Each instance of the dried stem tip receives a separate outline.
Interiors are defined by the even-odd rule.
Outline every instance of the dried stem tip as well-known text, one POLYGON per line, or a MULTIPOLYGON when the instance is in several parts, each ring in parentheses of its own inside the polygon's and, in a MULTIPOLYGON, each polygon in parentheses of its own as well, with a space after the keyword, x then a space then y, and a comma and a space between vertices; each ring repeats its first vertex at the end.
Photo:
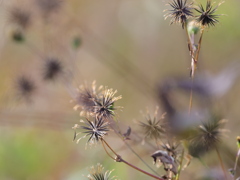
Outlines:
POLYGON ((189 17, 193 17, 192 8, 192 4, 194 3, 187 3, 187 0, 174 0, 168 4, 173 8, 172 10, 168 10, 169 12, 165 15, 165 19, 169 17, 171 18, 170 24, 177 23, 178 23, 182 24, 182 28, 184 28, 185 24, 186 24, 187 20, 189 17))

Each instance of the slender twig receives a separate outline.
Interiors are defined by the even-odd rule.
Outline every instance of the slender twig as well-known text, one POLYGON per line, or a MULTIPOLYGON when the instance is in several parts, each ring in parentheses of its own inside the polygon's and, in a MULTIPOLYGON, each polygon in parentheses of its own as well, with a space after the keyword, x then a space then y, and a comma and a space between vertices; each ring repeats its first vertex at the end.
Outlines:
POLYGON ((121 156, 117 156, 116 162, 117 161, 118 162, 122 162, 133 168, 138 171, 143 173, 149 176, 159 180, 165 180, 163 178, 159 177, 158 177, 143 170, 139 168, 128 162, 123 159, 122 158, 121 156))
POLYGON ((233 173, 234 171, 233 178, 234 180, 235 178, 237 166, 238 161, 240 153, 240 149, 238 149, 238 151, 235 161, 234 168, 233 173))
POLYGON ((226 180, 228 179, 227 176, 226 171, 224 167, 222 159, 219 152, 218 148, 216 147, 215 149, 217 153, 219 161, 220 161, 220 164, 223 172, 226 180))
POLYGON ((117 131, 114 127, 113 129, 114 131, 118 136, 124 143, 132 153, 136 156, 137 156, 138 159, 146 166, 154 173, 159 176, 159 174, 146 163, 138 154, 127 142, 126 139, 124 139, 120 131, 119 125, 118 127, 117 125, 119 132, 117 132, 117 131))
POLYGON ((196 64, 198 61, 200 51, 202 42, 203 32, 204 34, 204 28, 203 30, 202 28, 201 33, 199 40, 196 54, 195 59, 196 64))
POLYGON ((110 158, 114 160, 116 159, 110 155, 105 146, 104 143, 103 139, 101 139, 102 146, 103 146, 105 151, 110 158))
POLYGON ((184 157, 184 148, 182 151, 180 163, 178 170, 178 172, 176 176, 176 179, 174 180, 179 180, 180 174, 182 169, 182 165, 184 157))
POLYGON ((111 146, 103 139, 100 140, 104 143, 105 143, 105 146, 106 144, 108 148, 117 156, 119 155, 111 148, 111 146))
POLYGON ((159 176, 159 174, 154 170, 141 158, 132 148, 128 143, 124 140, 125 143, 128 148, 138 157, 140 161, 141 161, 154 173, 159 176))
POLYGON ((117 162, 123 162, 133 168, 136 169, 136 170, 141 172, 149 176, 159 180, 165 180, 161 178, 156 176, 141 169, 133 165, 122 159, 120 155, 117 154, 105 140, 101 138, 101 141, 104 148, 107 154, 117 162), (113 153, 116 155, 116 158, 113 158, 106 149, 105 144, 112 152, 113 153))
MULTIPOLYGON (((194 67, 195 62, 194 51, 193 44, 190 38, 189 34, 187 30, 187 25, 185 22, 185 31, 187 36, 188 46, 191 58, 191 71, 190 75, 192 79, 192 85, 193 83, 193 79, 195 71, 195 65, 194 67)), ((191 89, 189 103, 189 114, 190 114, 192 106, 193 92, 191 87, 191 89)))

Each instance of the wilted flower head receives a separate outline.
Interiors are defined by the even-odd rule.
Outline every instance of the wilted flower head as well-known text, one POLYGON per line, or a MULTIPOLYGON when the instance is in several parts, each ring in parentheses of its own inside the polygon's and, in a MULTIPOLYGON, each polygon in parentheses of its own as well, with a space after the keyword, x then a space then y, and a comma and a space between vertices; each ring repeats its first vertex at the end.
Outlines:
POLYGON ((108 125, 109 127, 109 123, 105 121, 100 117, 95 117, 94 122, 93 122, 88 119, 87 118, 85 123, 85 121, 80 121, 86 124, 81 126, 77 124, 72 128, 75 130, 74 140, 78 134, 79 134, 78 132, 76 135, 76 129, 79 128, 83 131, 79 133, 82 133, 86 134, 85 135, 77 140, 77 144, 82 138, 89 136, 88 142, 90 146, 91 145, 95 144, 99 142, 99 140, 103 139, 106 134, 107 136, 107 132, 109 131, 108 125))
POLYGON ((166 171, 168 170, 172 171, 176 176, 177 172, 177 167, 175 161, 173 157, 169 155, 167 151, 159 150, 157 151, 156 151, 150 156, 154 159, 154 163, 160 162, 161 163, 164 165, 166 171))
POLYGON ((30 24, 31 18, 30 13, 21 9, 17 8, 14 8, 10 10, 9 19, 9 21, 17 25, 23 29, 26 29, 30 24))
POLYGON ((168 4, 174 9, 168 10, 170 12, 166 14, 165 17, 166 18, 170 17, 171 19, 170 23, 172 24, 174 23, 178 23, 182 24, 182 28, 184 28, 184 26, 186 23, 188 18, 193 16, 192 9, 192 4, 194 3, 187 3, 187 0, 174 0, 168 4))
POLYGON ((97 90, 95 82, 93 82, 91 87, 84 85, 86 86, 80 86, 78 96, 77 94, 76 100, 77 104, 74 108, 81 108, 82 112, 88 114, 86 115, 96 116, 100 117, 107 118, 114 116, 114 111, 116 108, 115 106, 114 108, 114 104, 117 100, 121 99, 121 96, 114 97, 117 91, 113 91, 112 89, 104 88, 101 85, 97 90))
POLYGON ((110 177, 111 174, 113 170, 111 171, 105 171, 104 173, 104 168, 101 164, 97 164, 96 167, 92 166, 89 171, 91 173, 87 176, 89 180, 114 180, 112 179, 116 177, 110 177))
POLYGON ((99 96, 95 102, 95 108, 94 113, 98 116, 106 118, 108 118, 112 116, 114 116, 114 111, 116 108, 114 106, 114 102, 122 98, 120 97, 122 96, 116 96, 118 97, 113 96, 117 93, 117 90, 113 91, 113 89, 109 89, 105 88, 101 94, 99 96))
POLYGON ((219 22, 218 19, 218 18, 220 15, 213 14, 215 13, 217 9, 222 3, 220 3, 214 8, 213 8, 211 0, 207 0, 206 6, 205 10, 202 4, 201 4, 197 6, 199 7, 194 9, 199 13, 201 14, 197 16, 196 21, 200 23, 200 24, 203 28, 207 26, 209 27, 211 26, 215 26, 215 24, 219 22))
POLYGON ((165 129, 162 123, 162 118, 163 120, 164 116, 163 114, 162 117, 158 117, 157 114, 157 110, 159 109, 156 109, 154 117, 151 117, 149 113, 147 114, 146 118, 146 122, 139 122, 141 127, 143 128, 145 135, 146 138, 152 138, 156 140, 157 139, 161 138, 164 133, 165 133, 165 129))
POLYGON ((24 76, 20 76, 16 81, 16 85, 15 85, 18 96, 23 98, 29 100, 35 91, 36 89, 35 83, 30 79, 24 76))
POLYGON ((59 75, 63 72, 63 67, 60 61, 56 58, 48 58, 45 63, 43 69, 43 78, 46 80, 54 80, 59 75))
POLYGON ((213 118, 199 126, 196 132, 196 134, 192 139, 190 142, 189 147, 189 152, 192 156, 197 157, 211 149, 217 146, 221 139, 224 131, 226 131, 221 127, 225 124, 226 120, 224 119, 219 119, 219 117, 213 117, 213 118))

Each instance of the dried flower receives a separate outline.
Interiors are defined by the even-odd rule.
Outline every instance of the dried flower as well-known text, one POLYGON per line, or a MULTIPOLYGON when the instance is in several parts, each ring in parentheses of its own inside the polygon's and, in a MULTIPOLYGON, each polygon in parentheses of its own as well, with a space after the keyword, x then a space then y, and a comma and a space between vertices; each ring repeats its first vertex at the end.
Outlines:
POLYGON ((217 146, 218 142, 219 143, 222 136, 222 134, 224 131, 224 129, 220 128, 225 124, 226 120, 224 119, 220 119, 217 117, 212 117, 214 118, 204 123, 198 127, 196 134, 192 139, 190 142, 189 147, 189 152, 192 156, 197 157, 211 149, 217 146))
POLYGON ((95 80, 92 84, 92 87, 85 86, 81 86, 79 89, 79 93, 76 98, 77 104, 75 107, 76 108, 80 107, 83 110, 81 111, 87 114, 87 115, 96 116, 107 118, 114 116, 114 110, 117 108, 113 106, 115 105, 114 104, 117 100, 121 99, 121 96, 114 97, 117 91, 113 91, 112 89, 106 89, 108 88, 103 89, 101 85, 97 90, 95 80))
POLYGON ((182 28, 184 28, 185 24, 186 24, 187 20, 189 17, 193 17, 192 8, 192 4, 194 3, 187 3, 187 0, 174 0, 168 4, 174 9, 172 10, 167 10, 170 12, 165 15, 165 19, 169 17, 171 18, 170 24, 177 23, 178 23, 182 24, 182 28))
POLYGON ((214 9, 211 2, 211 0, 207 0, 206 7, 206 9, 205 10, 202 4, 198 5, 198 8, 193 8, 199 13, 201 14, 196 17, 196 21, 200 23, 203 28, 207 26, 209 27, 211 26, 215 26, 215 24, 219 22, 217 18, 221 15, 217 15, 213 13, 215 13, 217 9, 222 3, 219 3, 214 9))
POLYGON ((16 85, 17 95, 18 93, 19 97, 22 97, 28 100, 29 100, 34 92, 35 92, 36 88, 35 83, 30 79, 24 76, 20 76, 16 81, 16 85))
POLYGON ((46 80, 52 80, 56 79, 58 75, 62 73, 63 69, 61 62, 56 58, 48 58, 45 63, 44 66, 43 78, 46 80))
POLYGON ((168 169, 174 173, 176 176, 177 172, 177 169, 175 161, 173 157, 169 155, 167 151, 157 150, 159 151, 155 151, 152 155, 151 157, 153 157, 154 161, 155 164, 157 161, 158 160, 163 164, 166 170, 168 170, 168 169))
POLYGON ((161 138, 164 133, 165 133, 165 129, 163 125, 162 126, 162 121, 161 121, 164 117, 163 115, 161 118, 157 118, 157 110, 159 109, 156 109, 154 117, 152 118, 149 113, 147 114, 146 119, 147 122, 146 123, 144 122, 140 122, 140 126, 143 128, 145 135, 146 138, 152 138, 156 140, 157 139, 161 138))
POLYGON ((21 9, 17 8, 14 8, 10 10, 9 21, 17 25, 23 29, 25 29, 29 26, 31 22, 30 13, 21 9))
POLYGON ((91 180, 114 180, 112 179, 116 177, 110 177, 111 174, 113 170, 111 171, 105 171, 104 173, 104 168, 101 164, 97 164, 97 166, 96 167, 92 166, 89 171, 91 173, 88 175, 88 179, 91 180))
POLYGON ((113 89, 109 89, 105 88, 103 91, 103 92, 95 101, 95 106, 94 113, 98 116, 103 117, 108 119, 109 118, 112 116, 114 116, 114 111, 116 108, 114 106, 114 102, 115 102, 123 97, 119 96, 115 97, 114 96, 117 92, 117 90, 113 91, 113 89))
MULTIPOLYGON (((94 122, 90 121, 91 120, 86 119, 87 122, 85 122, 83 121, 85 125, 84 126, 80 126, 76 124, 73 128, 75 131, 78 128, 80 128, 85 131, 81 132, 85 134, 85 135, 77 140, 77 143, 83 138, 87 137, 85 136, 90 136, 88 140, 89 145, 91 145, 95 144, 99 142, 99 140, 103 139, 106 134, 107 136, 107 131, 109 131, 108 127, 109 123, 105 121, 100 117, 95 117, 94 122)), ((78 134, 75 133, 74 137, 76 137, 78 134)))

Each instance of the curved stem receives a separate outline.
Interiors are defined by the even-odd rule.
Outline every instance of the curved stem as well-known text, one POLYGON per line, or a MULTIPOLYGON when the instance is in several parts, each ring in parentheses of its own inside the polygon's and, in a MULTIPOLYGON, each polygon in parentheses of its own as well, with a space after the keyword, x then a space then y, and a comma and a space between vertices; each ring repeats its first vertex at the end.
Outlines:
POLYGON ((105 151, 110 158, 114 160, 116 159, 110 155, 105 146, 103 141, 102 140, 101 138, 102 147, 103 146, 105 151))
POLYGON ((116 153, 107 142, 103 139, 101 139, 102 144, 106 152, 109 156, 110 157, 116 161, 117 162, 123 162, 133 168, 136 169, 136 170, 141 172, 149 176, 159 180, 165 180, 161 178, 156 176, 141 169, 129 163, 121 158, 121 156, 116 153), (116 156, 116 158, 113 158, 106 149, 105 144, 116 156))
POLYGON ((105 143, 105 146, 106 144, 108 148, 117 156, 119 155, 111 148, 111 146, 103 139, 100 140, 104 143, 105 143))
POLYGON ((143 170, 135 166, 121 158, 121 156, 118 156, 117 158, 117 162, 122 162, 135 169, 136 170, 141 172, 149 176, 159 180, 165 180, 162 178, 158 177, 143 170))

